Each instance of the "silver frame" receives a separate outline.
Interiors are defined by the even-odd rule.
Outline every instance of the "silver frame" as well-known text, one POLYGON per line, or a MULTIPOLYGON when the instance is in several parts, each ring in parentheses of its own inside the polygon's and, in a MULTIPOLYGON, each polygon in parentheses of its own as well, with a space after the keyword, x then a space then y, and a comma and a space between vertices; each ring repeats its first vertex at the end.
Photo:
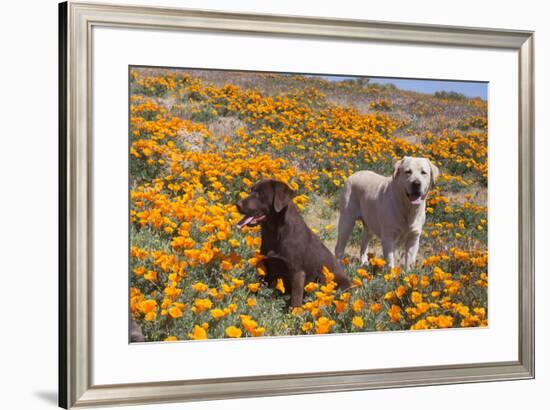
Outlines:
POLYGON ((218 399, 359 390, 366 389, 525 379, 534 378, 534 131, 533 32, 366 21, 251 14, 67 2, 59 5, 59 13, 60 188, 59 357, 59 405, 64 408, 122 404, 135 404, 218 399), (91 100, 92 96, 91 69, 91 29, 99 26, 173 30, 183 29, 213 32, 351 40, 507 49, 517 52, 519 61, 519 196, 519 326, 518 357, 516 361, 457 365, 298 374, 110 385, 92 385, 91 324, 92 236, 91 181, 91 100))

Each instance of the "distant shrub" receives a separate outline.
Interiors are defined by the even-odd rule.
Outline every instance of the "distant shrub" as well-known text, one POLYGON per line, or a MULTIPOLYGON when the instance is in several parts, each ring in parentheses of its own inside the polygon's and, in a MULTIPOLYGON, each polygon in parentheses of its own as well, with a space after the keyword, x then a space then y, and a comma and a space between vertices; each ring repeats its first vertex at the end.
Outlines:
POLYGON ((462 101, 467 99, 467 97, 463 94, 453 91, 448 92, 446 91, 438 91, 434 93, 435 98, 454 100, 462 101))
POLYGON ((398 90, 398 89, 393 83, 383 84, 375 82, 370 82, 367 84, 367 88, 382 90, 389 91, 394 91, 398 90))

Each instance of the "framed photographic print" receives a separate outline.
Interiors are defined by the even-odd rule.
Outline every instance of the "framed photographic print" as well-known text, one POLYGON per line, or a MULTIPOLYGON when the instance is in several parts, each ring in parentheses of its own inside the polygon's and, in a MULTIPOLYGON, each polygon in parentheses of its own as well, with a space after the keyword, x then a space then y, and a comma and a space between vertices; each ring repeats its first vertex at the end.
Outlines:
POLYGON ((60 407, 183 401, 534 378, 533 261, 534 220, 532 32, 122 6, 69 2, 60 4, 60 407))

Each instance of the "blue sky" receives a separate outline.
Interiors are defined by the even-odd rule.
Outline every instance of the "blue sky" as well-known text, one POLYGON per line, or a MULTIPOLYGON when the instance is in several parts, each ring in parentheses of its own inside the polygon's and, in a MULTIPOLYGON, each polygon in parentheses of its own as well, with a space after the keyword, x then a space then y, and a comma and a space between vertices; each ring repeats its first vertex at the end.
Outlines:
MULTIPOLYGON (((465 95, 468 97, 479 97, 487 101, 488 91, 488 82, 482 82, 455 81, 435 80, 426 80, 408 79, 394 78, 368 77, 373 82, 384 84, 393 84, 400 89, 424 93, 432 94, 438 91, 454 91, 465 95)), ((357 78, 350 76, 320 76, 329 81, 341 81, 347 79, 352 79, 357 78)))

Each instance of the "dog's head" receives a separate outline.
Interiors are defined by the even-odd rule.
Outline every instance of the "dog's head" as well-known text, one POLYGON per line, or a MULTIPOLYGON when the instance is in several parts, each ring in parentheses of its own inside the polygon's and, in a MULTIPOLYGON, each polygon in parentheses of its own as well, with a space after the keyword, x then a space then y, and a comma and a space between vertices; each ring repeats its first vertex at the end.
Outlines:
POLYGON ((250 194, 246 197, 240 200, 236 205, 238 211, 245 216, 237 225, 240 229, 245 226, 255 226, 266 221, 269 217, 282 211, 287 207, 294 196, 294 192, 285 183, 275 180, 263 180, 252 186, 250 194))
POLYGON ((405 192, 408 199, 413 205, 419 205, 424 201, 429 190, 439 176, 439 170, 428 158, 409 157, 407 156, 396 162, 393 167, 393 178, 401 189, 405 192))

